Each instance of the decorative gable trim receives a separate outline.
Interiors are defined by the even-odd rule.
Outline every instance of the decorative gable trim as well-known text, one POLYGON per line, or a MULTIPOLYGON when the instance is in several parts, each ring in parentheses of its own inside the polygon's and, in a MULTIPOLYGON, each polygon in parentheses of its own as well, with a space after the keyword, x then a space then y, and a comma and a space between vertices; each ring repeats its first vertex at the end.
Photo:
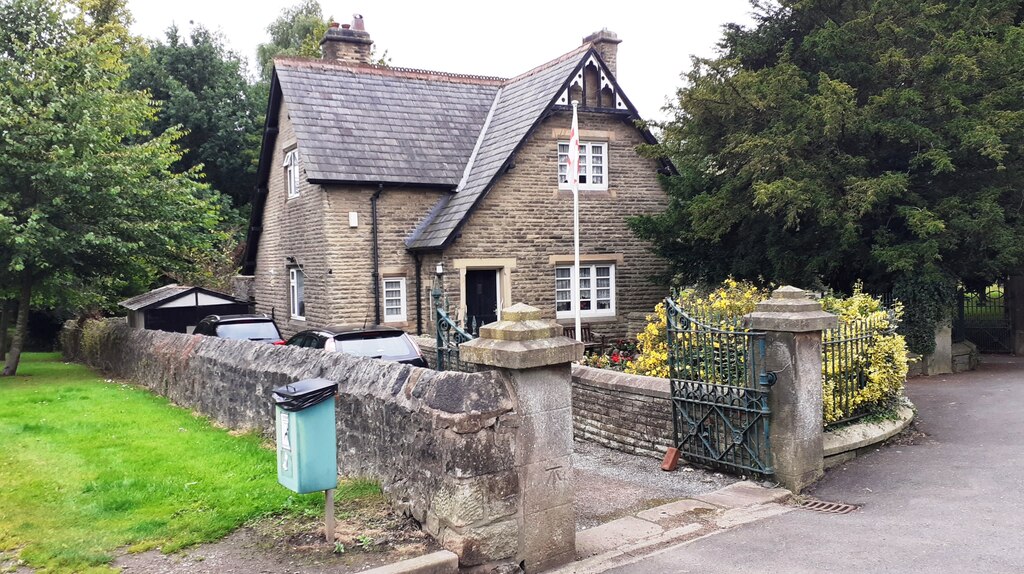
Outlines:
POLYGON ((607 67, 593 48, 588 56, 578 67, 574 72, 570 80, 561 92, 556 100, 555 105, 567 107, 571 106, 572 93, 577 89, 582 93, 581 108, 590 111, 614 110, 619 111, 630 111, 630 106, 628 106, 616 81, 607 67), (611 91, 614 107, 608 107, 588 108, 585 104, 588 98, 588 89, 584 77, 584 70, 591 66, 595 67, 600 75, 598 90, 602 92, 607 89, 611 91))

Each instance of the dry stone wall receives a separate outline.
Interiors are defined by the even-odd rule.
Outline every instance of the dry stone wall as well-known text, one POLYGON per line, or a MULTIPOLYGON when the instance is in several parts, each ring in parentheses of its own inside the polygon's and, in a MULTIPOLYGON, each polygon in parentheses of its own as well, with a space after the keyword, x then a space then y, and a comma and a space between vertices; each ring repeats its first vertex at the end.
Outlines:
POLYGON ((301 379, 321 377, 338 382, 337 418, 339 466, 342 475, 364 477, 379 481, 386 495, 401 510, 414 517, 447 548, 459 554, 462 567, 507 564, 517 553, 521 526, 517 516, 522 503, 515 465, 515 438, 519 420, 506 380, 494 371, 475 373, 441 372, 316 350, 128 328, 122 320, 68 323, 61 336, 66 358, 86 363, 119 378, 130 380, 232 429, 256 429, 271 436, 273 426, 272 389, 301 379))

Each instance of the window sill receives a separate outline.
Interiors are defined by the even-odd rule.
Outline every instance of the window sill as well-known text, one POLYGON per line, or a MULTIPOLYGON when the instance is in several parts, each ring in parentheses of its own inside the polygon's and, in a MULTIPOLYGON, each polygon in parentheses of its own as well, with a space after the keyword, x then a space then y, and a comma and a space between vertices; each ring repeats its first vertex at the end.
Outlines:
MULTIPOLYGON (((600 316, 581 316, 581 323, 609 323, 618 321, 619 319, 617 315, 602 315, 600 316)), ((557 323, 564 326, 570 326, 574 325, 575 319, 574 317, 569 317, 565 318, 559 317, 555 319, 557 323)))
MULTIPOLYGON (((617 195, 613 192, 608 190, 595 191, 587 190, 580 190, 581 197, 591 199, 615 199, 617 195)), ((558 189, 554 195, 557 198, 572 198, 572 191, 568 190, 558 189)))
POLYGON ((305 317, 295 316, 290 316, 290 320, 296 321, 300 321, 305 322, 306 320, 306 318, 305 317))

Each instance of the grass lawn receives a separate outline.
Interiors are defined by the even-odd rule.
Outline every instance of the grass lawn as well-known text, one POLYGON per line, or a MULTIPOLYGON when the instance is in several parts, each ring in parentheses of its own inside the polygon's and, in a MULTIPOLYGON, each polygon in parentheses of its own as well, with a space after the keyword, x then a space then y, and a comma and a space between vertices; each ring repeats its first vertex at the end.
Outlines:
MULTIPOLYGON (((63 364, 57 354, 28 354, 23 356, 18 377, 0 378, 0 561, 15 556, 44 572, 105 572, 119 548, 137 552, 159 546, 165 552, 220 538, 246 522, 268 515, 322 514, 321 495, 295 495, 276 482, 274 450, 263 447, 257 435, 234 436, 148 392, 126 385, 107 382, 83 366, 63 364)), ((358 483, 340 486, 338 499, 380 495, 374 484, 358 483)))

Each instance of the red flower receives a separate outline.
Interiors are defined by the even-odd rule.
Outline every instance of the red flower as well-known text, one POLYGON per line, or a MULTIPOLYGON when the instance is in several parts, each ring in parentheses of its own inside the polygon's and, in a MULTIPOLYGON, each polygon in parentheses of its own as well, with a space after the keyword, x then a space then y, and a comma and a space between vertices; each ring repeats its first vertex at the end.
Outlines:
POLYGON ((613 352, 611 356, 611 361, 616 364, 620 362, 620 356, 618 352, 613 352))

